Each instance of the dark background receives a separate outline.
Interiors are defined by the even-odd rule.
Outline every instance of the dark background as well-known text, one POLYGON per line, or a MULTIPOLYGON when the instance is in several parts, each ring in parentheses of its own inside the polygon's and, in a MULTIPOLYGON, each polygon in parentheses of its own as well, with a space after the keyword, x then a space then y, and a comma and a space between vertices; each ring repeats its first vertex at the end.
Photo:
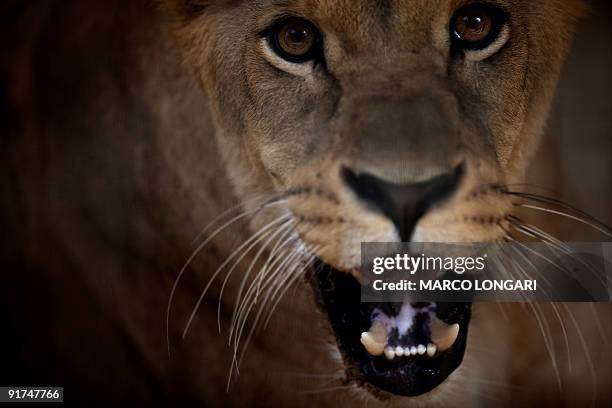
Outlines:
POLYGON ((592 214, 608 224, 612 224, 612 7, 611 2, 602 0, 588 2, 592 5, 589 14, 580 24, 570 58, 565 67, 555 100, 541 153, 548 149, 557 149, 556 162, 540 161, 544 154, 537 156, 534 162, 534 171, 535 183, 558 192, 559 196, 592 214), (562 188, 555 184, 560 182, 565 184, 562 188))

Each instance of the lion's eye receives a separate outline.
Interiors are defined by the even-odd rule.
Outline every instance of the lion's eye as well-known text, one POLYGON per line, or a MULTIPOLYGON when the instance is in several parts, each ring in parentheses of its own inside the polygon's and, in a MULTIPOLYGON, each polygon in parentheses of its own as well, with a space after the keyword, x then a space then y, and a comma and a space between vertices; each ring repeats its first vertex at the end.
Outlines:
POLYGON ((505 13, 501 10, 493 6, 486 4, 479 4, 469 4, 459 9, 452 18, 450 23, 450 27, 453 45, 460 49, 474 50, 483 49, 492 43, 498 36, 507 19, 505 13))
POLYGON ((300 63, 315 59, 316 58, 320 41, 320 33, 313 24, 306 20, 301 18, 291 18, 280 22, 277 26, 272 29, 269 35, 269 40, 273 49, 280 57, 291 62, 300 63))

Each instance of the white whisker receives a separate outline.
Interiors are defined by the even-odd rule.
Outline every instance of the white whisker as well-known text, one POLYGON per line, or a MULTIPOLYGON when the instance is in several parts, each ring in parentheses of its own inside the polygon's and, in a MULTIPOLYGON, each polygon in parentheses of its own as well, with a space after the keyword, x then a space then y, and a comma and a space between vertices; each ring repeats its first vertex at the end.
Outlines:
MULTIPOLYGON (((221 266, 217 269, 208 282, 197 301, 190 315, 183 331, 182 338, 185 338, 189 328, 205 295, 215 279, 223 269, 233 258, 236 255, 245 247, 255 240, 258 241, 264 239, 266 235, 261 235, 274 226, 282 222, 285 222, 289 217, 289 215, 284 215, 267 224, 247 240, 224 261, 221 266)), ((249 248, 255 247, 253 245, 249 248)))
MULTIPOLYGON (((220 290, 218 305, 217 316, 218 327, 219 335, 221 332, 220 314, 221 308, 221 302, 225 287, 232 273, 246 255, 249 253, 253 246, 257 245, 260 241, 256 241, 249 247, 243 253, 234 263, 227 273, 220 290)), ((283 224, 275 231, 268 235, 268 239, 263 243, 250 264, 245 274, 248 277, 254 265, 266 248, 278 234, 288 229, 292 226, 292 221, 290 220, 283 224)))
POLYGON ((249 210, 237 215, 218 228, 203 242, 194 250, 192 254, 187 260, 179 272, 171 289, 166 310, 166 331, 167 351, 170 356, 171 345, 170 342, 170 325, 169 323, 172 303, 179 283, 181 279, 188 267, 193 261, 200 251, 221 232, 231 225, 238 221, 263 209, 277 205, 286 203, 286 200, 280 200, 264 204, 257 208, 249 210))
POLYGON ((612 232, 591 222, 585 220, 577 216, 561 211, 551 209, 530 204, 514 203, 515 206, 519 206, 525 208, 532 209, 561 216, 571 219, 588 226, 594 229, 611 238, 612 238, 612 232))

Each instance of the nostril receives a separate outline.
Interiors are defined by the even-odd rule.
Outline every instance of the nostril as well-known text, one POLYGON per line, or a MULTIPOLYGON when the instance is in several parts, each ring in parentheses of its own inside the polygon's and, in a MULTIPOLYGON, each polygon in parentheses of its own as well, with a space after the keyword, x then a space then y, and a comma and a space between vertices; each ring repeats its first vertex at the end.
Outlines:
POLYGON ((345 182, 358 198, 387 216, 395 225, 403 241, 408 241, 418 220, 422 217, 431 206, 450 197, 461 181, 464 171, 464 165, 460 164, 451 172, 437 176, 424 182, 399 184, 389 182, 371 174, 365 173, 357 174, 347 167, 342 167, 341 174, 345 182))
POLYGON ((443 174, 436 177, 427 182, 429 185, 429 189, 427 199, 430 201, 430 205, 445 200, 453 194, 462 180, 464 172, 464 164, 462 163, 456 166, 452 173, 443 174))
POLYGON ((362 174, 358 175, 348 168, 344 167, 342 170, 342 175, 345 181, 348 185, 356 194, 360 198, 370 202, 380 207, 383 207, 387 198, 383 181, 369 174, 362 174))

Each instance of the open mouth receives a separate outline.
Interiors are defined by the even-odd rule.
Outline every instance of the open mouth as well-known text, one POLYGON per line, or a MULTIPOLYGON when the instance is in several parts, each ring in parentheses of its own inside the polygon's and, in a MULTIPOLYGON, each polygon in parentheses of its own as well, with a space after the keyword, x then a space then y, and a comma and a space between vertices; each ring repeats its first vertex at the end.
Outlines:
POLYGON ((461 363, 465 351, 468 327, 471 314, 471 303, 433 303, 427 302, 407 303, 362 303, 360 285, 352 275, 338 271, 326 264, 320 262, 311 282, 321 307, 328 316, 346 367, 348 378, 362 385, 368 385, 393 394, 404 396, 417 396, 432 390, 444 381, 461 363))

